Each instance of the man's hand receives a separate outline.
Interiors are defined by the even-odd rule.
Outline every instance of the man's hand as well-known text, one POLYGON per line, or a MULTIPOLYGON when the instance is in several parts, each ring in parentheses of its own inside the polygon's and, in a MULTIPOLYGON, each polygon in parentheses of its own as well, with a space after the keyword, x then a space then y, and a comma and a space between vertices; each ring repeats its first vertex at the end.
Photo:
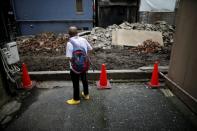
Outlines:
POLYGON ((68 59, 70 62, 71 58, 69 57, 65 57, 67 61, 68 59))
POLYGON ((92 50, 88 50, 88 56, 92 56, 94 53, 93 48, 92 50))

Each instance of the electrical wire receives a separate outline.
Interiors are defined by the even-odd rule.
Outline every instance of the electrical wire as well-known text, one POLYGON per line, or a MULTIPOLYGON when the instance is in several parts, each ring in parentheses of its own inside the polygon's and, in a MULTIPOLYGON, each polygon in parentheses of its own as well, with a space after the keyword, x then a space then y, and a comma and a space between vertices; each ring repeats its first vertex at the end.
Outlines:
POLYGON ((10 80, 11 82, 16 83, 16 84, 18 88, 18 85, 16 81, 12 76, 16 73, 20 71, 20 67, 19 69, 18 67, 14 65, 10 65, 10 68, 5 57, 5 53, 4 53, 3 49, 0 49, 0 53, 3 65, 5 71, 7 76, 10 80))
MULTIPOLYGON (((14 79, 10 76, 9 72, 6 67, 5 64, 4 60, 3 62, 3 66, 7 76, 11 81, 11 82, 16 83, 15 79, 14 79)), ((3 61, 2 54, 1 56, 1 57, 3 61)))

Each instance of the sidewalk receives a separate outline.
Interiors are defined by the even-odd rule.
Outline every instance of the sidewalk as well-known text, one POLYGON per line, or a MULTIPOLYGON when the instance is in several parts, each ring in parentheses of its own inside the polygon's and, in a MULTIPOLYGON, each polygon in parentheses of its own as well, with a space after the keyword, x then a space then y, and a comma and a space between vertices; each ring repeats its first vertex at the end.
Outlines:
POLYGON ((95 85, 90 85, 90 90, 91 100, 87 101, 83 100, 82 99, 80 105, 68 105, 64 102, 72 97, 72 84, 69 82, 60 82, 52 83, 41 83, 38 87, 48 88, 44 89, 39 88, 32 91, 32 96, 25 100, 25 103, 30 106, 23 107, 24 112, 5 129, 7 131, 65 131, 69 130, 78 131, 100 130, 109 131, 149 130, 154 131, 170 131, 181 131, 188 130, 190 131, 195 130, 194 127, 187 117, 185 117, 181 111, 171 100, 171 99, 175 100, 176 98, 170 93, 172 95, 166 95, 167 93, 159 89, 149 89, 145 87, 143 83, 112 83, 112 90, 97 90, 95 85))

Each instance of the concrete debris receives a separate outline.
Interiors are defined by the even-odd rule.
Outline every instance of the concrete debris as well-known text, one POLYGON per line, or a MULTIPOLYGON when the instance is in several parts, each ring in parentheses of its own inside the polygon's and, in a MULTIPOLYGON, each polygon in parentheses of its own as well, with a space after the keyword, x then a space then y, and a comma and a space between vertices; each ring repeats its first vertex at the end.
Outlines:
POLYGON ((131 30, 140 30, 153 31, 157 31, 162 32, 162 34, 164 45, 165 46, 171 45, 174 41, 173 38, 173 34, 175 30, 175 29, 173 26, 169 25, 164 21, 158 21, 154 24, 150 24, 136 23, 131 23, 125 22, 119 25, 114 24, 114 25, 109 26, 105 29, 100 27, 96 27, 92 29, 91 34, 83 36, 85 38, 91 43, 92 43, 94 48, 98 48, 109 49, 112 47, 111 40, 112 42, 112 31, 115 30, 120 29, 131 30))
MULTIPOLYGON (((159 21, 154 24, 133 23, 131 23, 125 22, 119 25, 113 24, 115 25, 108 26, 107 28, 97 27, 94 28, 90 31, 80 32, 79 35, 87 39, 92 45, 94 49, 111 49, 112 45, 112 31, 119 29, 132 30, 140 30, 153 31, 157 31, 162 32, 163 41, 165 47, 173 43, 174 42, 173 38, 173 34, 175 30, 173 26, 167 24, 167 23, 163 21, 159 21)), ((43 33, 33 36, 28 36, 18 37, 17 42, 18 46, 20 55, 26 55, 31 52, 31 55, 43 54, 47 54, 60 55, 64 54, 65 46, 66 43, 68 39, 68 35, 66 34, 62 34, 54 35, 56 34, 49 32, 45 32, 47 33, 43 33)))
POLYGON ((128 30, 122 29, 118 29, 114 31, 112 31, 112 45, 119 46, 131 46, 135 47, 142 44, 145 41, 149 39, 150 39, 157 42, 161 45, 163 46, 163 44, 162 33, 158 31, 152 31, 136 30, 132 30, 134 29, 128 30))
POLYGON ((30 52, 34 54, 41 53, 50 53, 57 54, 57 55, 64 52, 64 45, 67 41, 68 39, 68 35, 66 34, 62 34, 54 35, 56 34, 49 32, 45 32, 47 33, 42 33, 37 35, 28 37, 28 36, 19 37, 17 40, 17 44, 19 49, 19 52, 21 55, 26 54, 30 52))
POLYGON ((82 36, 87 35, 91 33, 91 31, 86 31, 78 33, 79 36, 82 36))
POLYGON ((151 40, 147 40, 145 41, 144 41, 142 45, 138 45, 138 46, 131 49, 133 52, 142 53, 154 53, 158 51, 161 51, 162 50, 162 46, 157 42, 151 40))

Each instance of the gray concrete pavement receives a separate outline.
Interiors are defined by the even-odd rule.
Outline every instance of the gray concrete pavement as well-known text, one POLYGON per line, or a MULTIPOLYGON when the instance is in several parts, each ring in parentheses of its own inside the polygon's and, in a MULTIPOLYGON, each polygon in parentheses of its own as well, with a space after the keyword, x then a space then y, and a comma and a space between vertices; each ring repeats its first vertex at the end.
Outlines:
POLYGON ((189 130, 187 131, 195 130, 194 127, 187 117, 185 117, 179 108, 174 104, 170 101, 171 97, 176 97, 172 95, 166 97, 162 91, 158 89, 149 89, 145 87, 142 83, 112 83, 112 90, 97 90, 95 85, 90 85, 90 90, 91 100, 81 100, 81 103, 78 105, 68 105, 64 102, 68 99, 72 97, 72 84, 67 82, 60 82, 60 86, 56 81, 56 84, 48 83, 42 83, 38 85, 39 88, 32 91, 32 95, 24 101, 23 110, 20 116, 10 124, 5 130, 8 131, 70 131, 89 131, 93 130, 116 131, 133 131, 137 130, 166 131, 182 131, 189 130), (41 89, 41 88, 46 88, 49 87, 49 89, 41 89))

